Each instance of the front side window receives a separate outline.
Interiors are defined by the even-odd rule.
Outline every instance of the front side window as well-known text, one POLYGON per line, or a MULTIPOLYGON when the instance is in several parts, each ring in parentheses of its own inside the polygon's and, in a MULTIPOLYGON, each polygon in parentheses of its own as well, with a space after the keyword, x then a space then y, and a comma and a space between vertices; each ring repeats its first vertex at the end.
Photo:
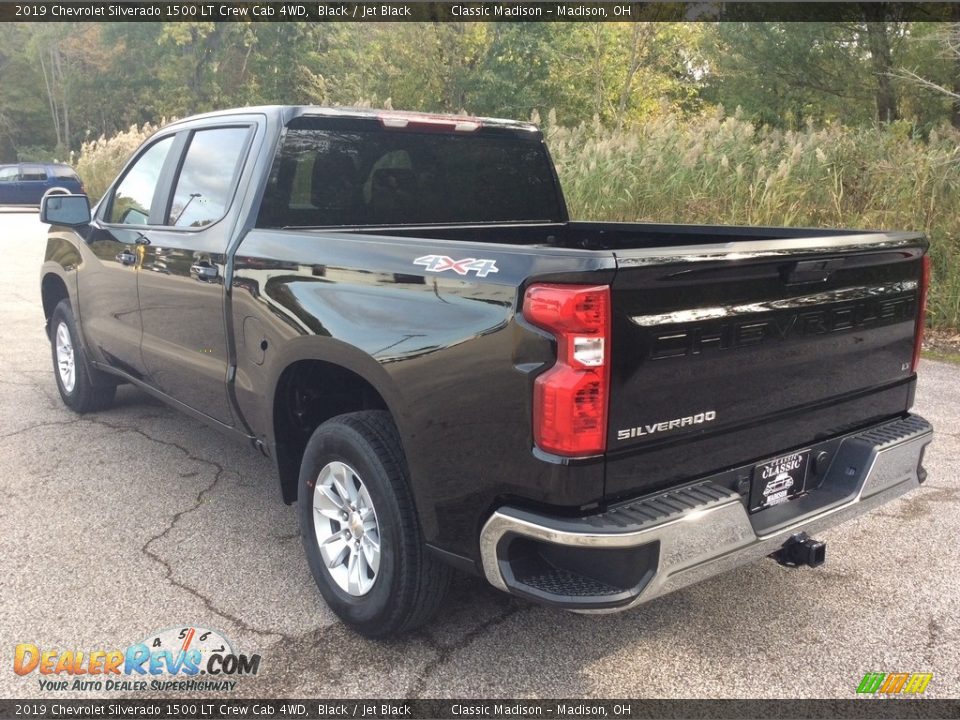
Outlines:
POLYGON ((243 156, 249 129, 245 127, 199 130, 193 133, 177 182, 166 225, 188 228, 204 227, 219 221, 225 214, 229 206, 241 160, 243 156))
POLYGON ((169 136, 159 141, 146 150, 131 167, 117 187, 112 201, 108 218, 108 222, 116 224, 141 225, 147 224, 153 199, 165 160, 173 144, 174 136, 169 136))
POLYGON ((18 178, 18 168, 15 166, 10 166, 6 167, 0 167, 0 183, 9 182, 16 182, 18 178))

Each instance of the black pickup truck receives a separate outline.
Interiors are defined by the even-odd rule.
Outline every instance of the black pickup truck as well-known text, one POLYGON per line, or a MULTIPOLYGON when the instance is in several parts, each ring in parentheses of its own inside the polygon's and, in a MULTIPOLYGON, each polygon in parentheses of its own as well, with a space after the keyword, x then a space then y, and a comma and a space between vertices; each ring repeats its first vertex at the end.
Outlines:
POLYGON ((918 233, 571 222, 541 133, 532 125, 502 120, 309 107, 259 107, 196 116, 161 129, 139 149, 93 211, 84 195, 46 197, 40 215, 51 226, 40 285, 55 374, 63 402, 79 413, 106 408, 119 383, 129 383, 253 445, 276 462, 283 500, 297 503, 306 557, 321 593, 336 613, 363 634, 383 637, 424 623, 440 604, 453 568, 483 575, 493 586, 531 600, 587 613, 625 609, 750 560, 771 554, 787 565, 819 565, 826 549, 808 535, 879 506, 919 486, 932 428, 909 410, 913 402, 929 269, 926 240, 918 233))

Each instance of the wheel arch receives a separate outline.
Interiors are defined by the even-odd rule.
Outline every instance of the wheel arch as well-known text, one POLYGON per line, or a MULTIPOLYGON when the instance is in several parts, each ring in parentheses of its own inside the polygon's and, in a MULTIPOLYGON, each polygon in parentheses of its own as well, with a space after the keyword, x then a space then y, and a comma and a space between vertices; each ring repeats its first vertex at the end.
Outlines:
POLYGON ((49 337, 49 321, 57 305, 64 299, 72 300, 66 283, 60 275, 51 271, 47 271, 43 276, 41 282, 41 294, 42 304, 48 335, 49 337))
POLYGON ((296 500, 300 464, 306 444, 316 427, 331 418, 344 413, 375 409, 387 411, 397 427, 402 448, 405 444, 403 404, 394 381, 379 362, 358 348, 330 338, 305 337, 291 341, 283 354, 274 360, 270 395, 267 402, 269 442, 277 467, 283 501, 290 504, 296 500))

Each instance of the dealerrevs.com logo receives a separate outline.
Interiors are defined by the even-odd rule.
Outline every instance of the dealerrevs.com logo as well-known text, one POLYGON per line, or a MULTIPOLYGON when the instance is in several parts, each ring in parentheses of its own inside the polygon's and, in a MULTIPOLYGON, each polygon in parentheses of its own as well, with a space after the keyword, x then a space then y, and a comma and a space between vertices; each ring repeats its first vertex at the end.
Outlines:
POLYGON ((41 691, 112 691, 121 692, 152 691, 231 691, 236 687, 239 677, 258 674, 261 658, 259 654, 246 655, 235 652, 229 640, 217 631, 191 626, 164 629, 148 635, 144 640, 122 649, 72 649, 44 648, 32 643, 17 644, 14 655, 14 672, 21 676, 36 676, 41 691))

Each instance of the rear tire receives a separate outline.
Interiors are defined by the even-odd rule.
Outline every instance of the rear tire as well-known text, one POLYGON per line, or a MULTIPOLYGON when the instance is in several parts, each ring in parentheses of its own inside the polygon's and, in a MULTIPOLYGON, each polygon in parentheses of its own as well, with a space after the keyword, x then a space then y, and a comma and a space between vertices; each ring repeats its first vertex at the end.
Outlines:
POLYGON ((50 335, 54 374, 59 392, 64 403, 75 412, 82 414, 104 409, 110 406, 115 396, 116 384, 110 377, 98 371, 91 366, 83 348, 69 301, 65 299, 56 306, 50 320, 50 335))
POLYGON ((429 553, 425 545, 410 490, 408 473, 397 430, 387 411, 364 411, 337 416, 319 426, 305 448, 299 479, 298 511, 304 548, 311 572, 325 601, 341 619, 361 634, 375 639, 410 631, 428 621, 441 605, 450 581, 451 569, 429 553))

